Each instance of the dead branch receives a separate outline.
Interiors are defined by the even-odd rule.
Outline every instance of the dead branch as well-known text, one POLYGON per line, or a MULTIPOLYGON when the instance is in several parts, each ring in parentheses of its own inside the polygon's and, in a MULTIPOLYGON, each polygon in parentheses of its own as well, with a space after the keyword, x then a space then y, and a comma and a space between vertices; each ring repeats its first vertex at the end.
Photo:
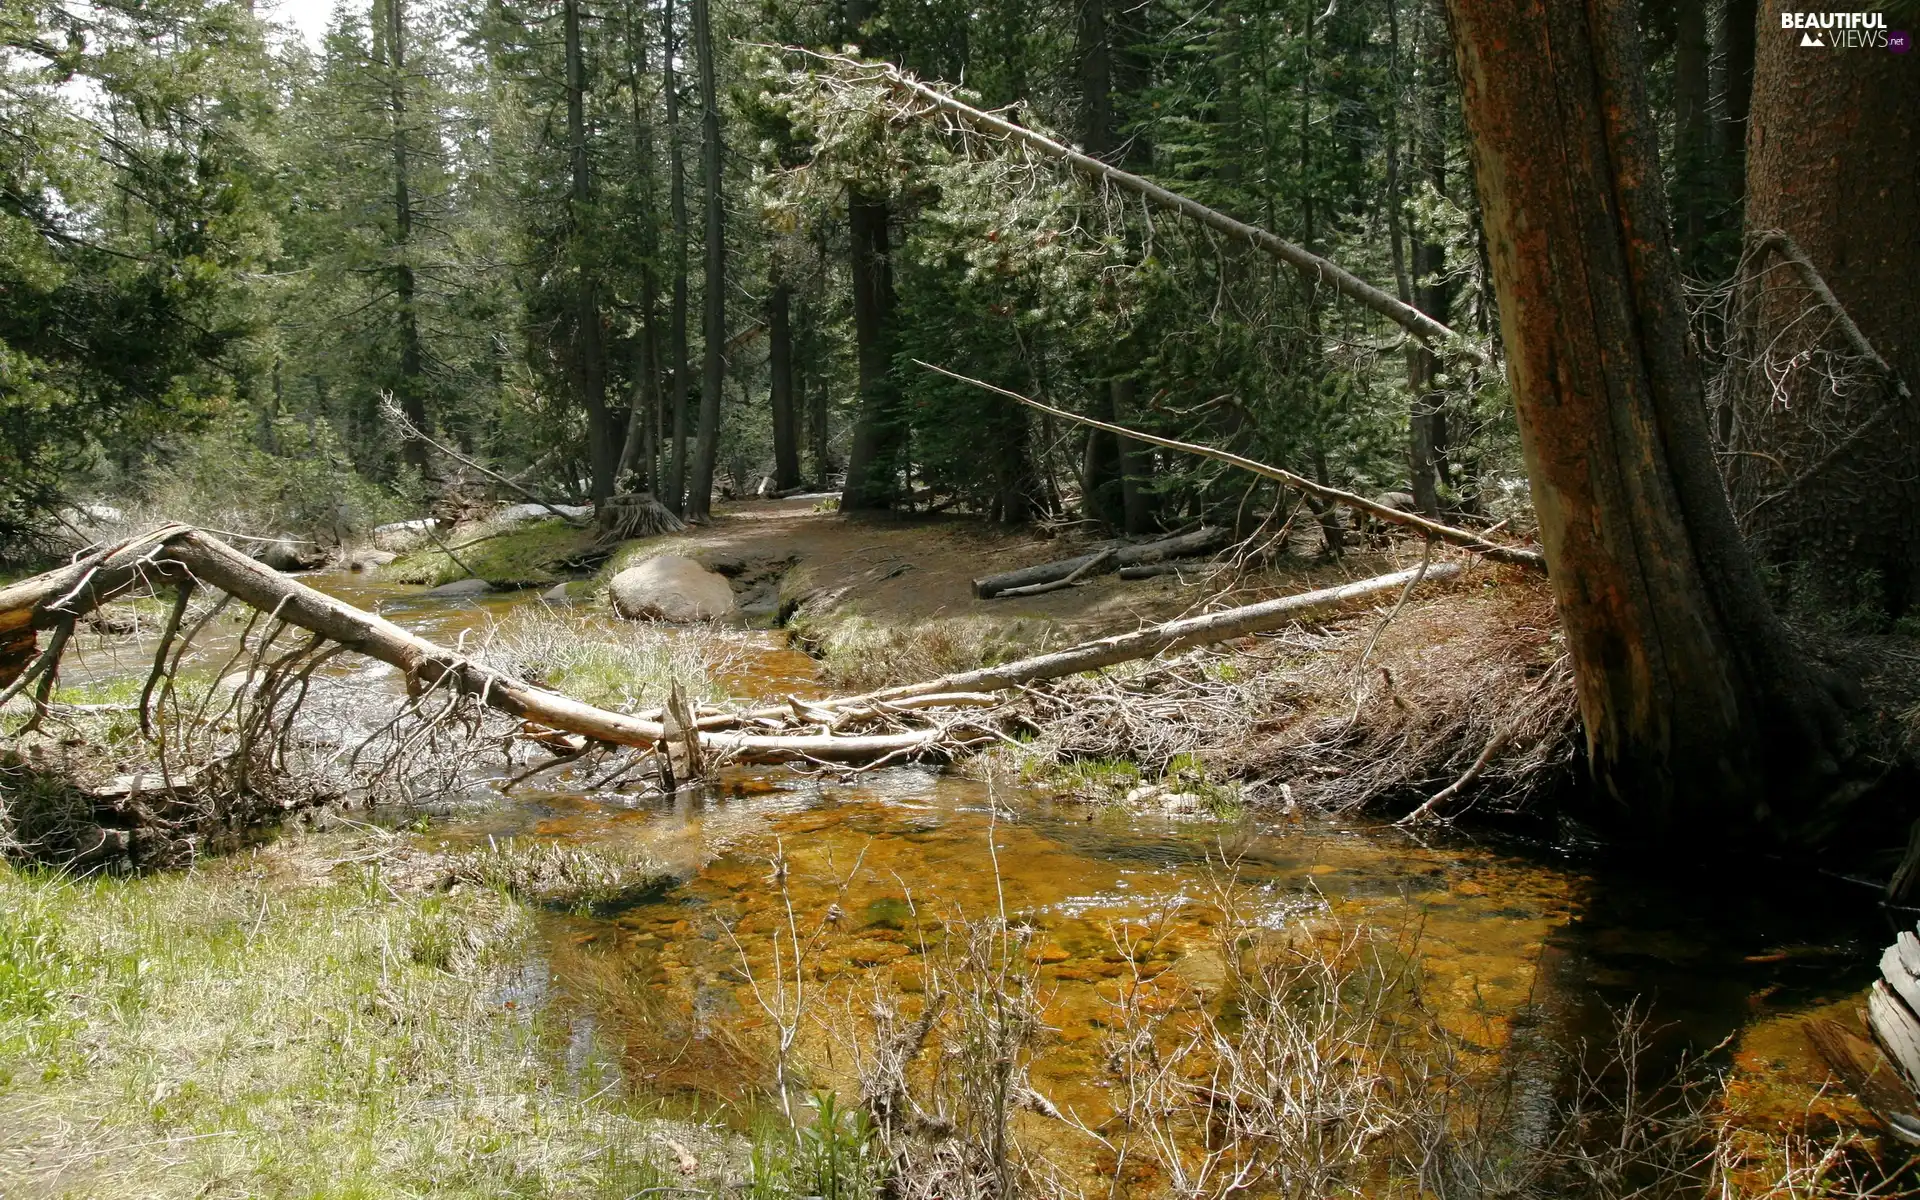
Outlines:
POLYGON ((1416 529, 1427 535, 1492 559, 1547 572, 1546 558, 1539 552, 1494 543, 1472 532, 1436 522, 1413 513, 1404 512, 1354 494, 1320 484, 1289 471, 1208 446, 1171 439, 1073 413, 983 381, 916 359, 915 363, 933 372, 986 389, 1052 416, 1158 446, 1211 458, 1274 480, 1307 495, 1328 502, 1341 503, 1365 512, 1380 520, 1416 529))
POLYGON ((1325 283, 1433 347, 1483 363, 1487 357, 1461 335, 1389 293, 1366 282, 1336 264, 1266 230, 1248 224, 1008 120, 973 107, 918 80, 892 64, 862 62, 842 56, 819 56, 852 76, 874 79, 931 107, 928 111, 947 114, 984 133, 1007 139, 1072 167, 1075 171, 1142 197, 1153 204, 1179 213, 1235 241, 1247 244, 1298 270, 1310 283, 1325 283))
POLYGON ((583 527, 585 522, 570 516, 548 501, 502 473, 493 470, 437 441, 413 424, 388 395, 382 395, 383 414, 405 436, 422 442, 450 458, 509 488, 526 499, 548 510, 571 526, 583 527))

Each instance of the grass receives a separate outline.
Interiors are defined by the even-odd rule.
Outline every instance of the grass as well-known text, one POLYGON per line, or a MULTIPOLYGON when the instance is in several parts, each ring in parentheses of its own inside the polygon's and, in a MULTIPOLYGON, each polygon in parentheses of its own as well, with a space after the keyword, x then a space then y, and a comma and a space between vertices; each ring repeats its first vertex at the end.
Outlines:
POLYGON ((10 1132, 0 1152, 0 1192, 103 1195, 368 1197, 623 1196, 686 1179, 662 1177, 651 1152, 667 1137, 706 1148, 711 1132, 661 1123, 626 1101, 603 1065, 567 1072, 539 1005, 545 970, 531 959, 532 912, 497 889, 467 886, 442 895, 396 889, 376 862, 320 873, 279 852, 203 865, 191 873, 88 882, 0 867, 0 1125, 10 1132))
POLYGON ((570 845, 513 839, 496 842, 490 839, 489 846, 455 856, 452 866, 453 878, 506 892, 527 901, 550 904, 582 911, 603 910, 653 899, 676 882, 674 874, 644 851, 613 844, 570 845))
POLYGON ((1044 623, 1019 620, 1008 622, 976 617, 931 619, 896 625, 859 614, 810 614, 803 607, 790 626, 820 660, 822 676, 836 687, 856 691, 918 681, 989 665, 1039 651, 1047 631, 1044 623))
POLYGON ((709 627, 665 627, 651 623, 615 623, 589 613, 524 605, 494 627, 485 657, 493 665, 592 705, 626 711, 663 702, 675 680, 691 700, 719 700, 725 695, 722 679, 745 668, 745 644, 737 634, 709 627))
POLYGON ((479 578, 501 588, 548 586, 571 577, 576 572, 569 564, 591 549, 596 536, 592 528, 577 528, 555 519, 532 523, 504 533, 481 526, 456 531, 445 540, 455 553, 451 557, 439 545, 429 544, 407 552, 382 571, 386 577, 397 582, 435 586, 468 578, 479 578))

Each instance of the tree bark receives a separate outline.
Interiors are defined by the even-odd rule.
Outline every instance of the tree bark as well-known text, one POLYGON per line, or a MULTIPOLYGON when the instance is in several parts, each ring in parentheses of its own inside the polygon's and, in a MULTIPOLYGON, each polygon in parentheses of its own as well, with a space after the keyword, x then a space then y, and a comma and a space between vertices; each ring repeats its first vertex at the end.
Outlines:
MULTIPOLYGON (((1445 516, 1441 485, 1447 480, 1449 439, 1444 392, 1436 382, 1443 365, 1438 355, 1426 343, 1414 342, 1407 347, 1409 390, 1412 398, 1409 418, 1411 491, 1420 510, 1436 520, 1445 516)), ((1430 31, 1431 22, 1419 23, 1424 36, 1421 72, 1415 84, 1415 163, 1421 179, 1437 196, 1447 195, 1443 91, 1450 88, 1452 77, 1445 41, 1430 31)), ((1412 225, 1410 296, 1414 305, 1425 315, 1443 324, 1449 320, 1454 285, 1446 278, 1445 244, 1412 225)))
POLYGON ((709 0, 691 0, 702 107, 702 162, 704 186, 705 239, 703 303, 703 374, 695 459, 686 505, 688 520, 703 521, 710 515, 725 374, 726 329, 725 230, 723 163, 709 0))
POLYGON ((669 450, 665 502, 676 515, 685 515, 688 437, 687 396, 690 372, 688 325, 688 245, 689 227, 686 198, 686 180, 680 123, 676 61, 679 51, 673 16, 675 0, 664 0, 662 12, 663 34, 663 86, 669 157, 669 204, 673 235, 673 275, 668 352, 671 357, 670 427, 672 444, 669 450))
POLYGON ((1737 463, 1732 483, 1748 532, 1766 561, 1789 569, 1801 564, 1828 604, 1850 607, 1864 603, 1896 617, 1920 605, 1920 419, 1911 392, 1920 382, 1920 152, 1920 82, 1911 59, 1878 49, 1801 49, 1797 33, 1779 28, 1780 0, 1763 4, 1749 128, 1746 227, 1750 240, 1778 229, 1800 246, 1869 343, 1907 385, 1908 395, 1865 370, 1799 277, 1776 258, 1756 261, 1741 309, 1747 325, 1737 333, 1755 358, 1765 354, 1784 369, 1751 371, 1738 405, 1737 463), (1808 468, 1841 446, 1840 456, 1808 478, 1808 468), (1836 388, 1827 366, 1846 379, 1836 388))
POLYGON ((1706 0, 1675 0, 1676 38, 1673 78, 1674 129, 1674 214, 1676 241, 1683 270, 1696 276, 1704 273, 1712 186, 1712 124, 1709 109, 1709 41, 1706 0))
POLYGON ((592 499, 597 503, 614 494, 620 443, 606 400, 604 348, 595 272, 587 249, 592 195, 585 127, 586 80, 580 24, 580 0, 563 0, 563 19, 566 67, 567 121, 571 181, 569 215, 571 264, 577 274, 573 364, 581 401, 587 417, 592 499))
POLYGON ((854 321, 858 375, 859 404, 852 436, 841 502, 841 511, 881 510, 893 507, 904 432, 891 373, 893 311, 895 302, 889 258, 889 204, 857 190, 849 196, 854 321))
MULTIPOLYGON (((895 300, 891 274, 889 242, 890 207, 885 197, 855 186, 848 196, 853 315, 858 379, 858 403, 840 506, 843 512, 889 509, 895 501, 905 431, 891 370, 893 313, 895 300)), ((866 26, 876 14, 876 0, 848 0, 847 15, 850 36, 858 42, 867 39, 866 26)))
MULTIPOLYGON (((424 431, 428 426, 423 383, 423 353, 416 308, 417 281, 411 259, 413 223, 407 89, 407 30, 403 0, 382 0, 382 22, 389 75, 390 153, 393 171, 394 245, 394 284, 400 340, 400 358, 396 400, 409 420, 424 431)), ((411 439, 402 445, 403 462, 424 474, 428 465, 425 445, 411 439)))
POLYGON ((1672 851, 1698 850, 1690 836, 1710 833, 1717 845, 1762 833, 1786 838, 1807 832, 1836 781, 1837 714, 1793 649, 1766 601, 1734 523, 1710 452, 1698 365, 1692 353, 1646 98, 1635 9, 1630 0, 1586 0, 1543 6, 1528 0, 1448 0, 1520 434, 1586 730, 1590 768, 1623 834, 1672 851))
POLYGON ((658 241, 655 219, 654 150, 651 121, 641 106, 641 83, 647 69, 643 4, 630 6, 627 27, 631 92, 631 117, 634 128, 634 172, 640 180, 641 263, 640 336, 633 350, 633 371, 628 428, 616 472, 617 485, 624 487, 630 474, 637 470, 640 489, 651 493, 659 490, 657 443, 659 435, 661 406, 658 289, 655 269, 658 241))
POLYGON ((793 344, 791 325, 791 288, 783 281, 776 279, 772 286, 767 304, 769 339, 770 400, 775 465, 773 485, 776 491, 798 487, 801 480, 797 411, 794 385, 793 344))

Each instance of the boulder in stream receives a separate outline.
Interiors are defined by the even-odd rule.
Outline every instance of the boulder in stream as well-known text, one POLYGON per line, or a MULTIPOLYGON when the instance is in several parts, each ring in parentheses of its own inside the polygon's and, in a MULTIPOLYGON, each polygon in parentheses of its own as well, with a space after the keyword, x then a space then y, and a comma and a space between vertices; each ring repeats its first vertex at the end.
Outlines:
POLYGON ((454 581, 432 588, 425 594, 435 597, 468 597, 486 594, 494 590, 486 580, 475 578, 454 581))
POLYGON ((690 559, 675 555, 660 555, 618 573, 610 583, 610 592, 615 613, 626 619, 687 623, 718 620, 734 614, 737 605, 729 581, 690 559))

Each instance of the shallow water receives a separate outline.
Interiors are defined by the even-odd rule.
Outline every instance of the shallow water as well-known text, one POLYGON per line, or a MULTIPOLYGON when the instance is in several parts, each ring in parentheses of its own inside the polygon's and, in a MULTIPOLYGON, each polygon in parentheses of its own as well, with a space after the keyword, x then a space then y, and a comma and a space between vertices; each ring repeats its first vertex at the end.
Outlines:
MULTIPOLYGON (((1230 876, 1254 924, 1273 931, 1376 929, 1418 966, 1424 1003, 1460 1044, 1494 1059, 1519 1043, 1568 1047, 1609 1034, 1613 1014, 1630 1004, 1649 1017, 1663 1059, 1706 1053, 1729 1065, 1742 1104, 1772 1120, 1845 1105, 1816 1091, 1826 1072, 1797 1028, 1808 1013, 1845 1010, 1868 981, 1887 927, 1866 889, 1766 867, 1727 880, 1620 873, 1553 845, 1407 832, 1360 823, 1193 819, 1092 808, 1025 787, 1003 788, 933 769, 902 768, 846 777, 755 767, 672 797, 623 792, 569 793, 567 778, 461 810, 422 835, 428 843, 456 846, 507 836, 640 847, 671 869, 674 885, 613 912, 547 914, 549 982, 579 1032, 610 1042, 645 1091, 745 1103, 768 1087, 774 1022, 762 1004, 775 980, 793 978, 792 932, 799 932, 810 1007, 797 1047, 820 1081, 846 1083, 868 996, 917 992, 927 926, 1000 913, 1029 933, 1023 954, 1037 964, 1049 1033, 1032 1066, 1035 1088, 1061 1107, 1097 1122, 1112 1094, 1105 1041, 1121 984, 1164 978, 1198 995, 1222 974, 1216 916, 1204 901, 1230 876)), ((318 578, 327 590, 445 644, 478 636, 532 593, 447 601, 367 578, 318 578)), ((749 671, 728 685, 743 698, 816 691, 806 658, 763 633, 749 671)))

